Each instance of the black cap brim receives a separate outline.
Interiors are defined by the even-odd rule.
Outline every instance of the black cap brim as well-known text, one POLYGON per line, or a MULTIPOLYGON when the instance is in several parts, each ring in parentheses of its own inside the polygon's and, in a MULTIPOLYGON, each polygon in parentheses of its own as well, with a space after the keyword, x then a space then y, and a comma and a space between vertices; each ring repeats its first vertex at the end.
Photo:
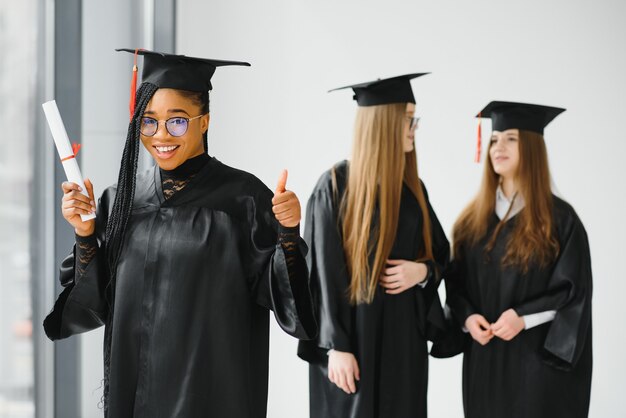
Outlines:
POLYGON ((492 130, 497 131, 503 131, 509 129, 517 129, 530 131, 543 134, 545 127, 560 114, 567 109, 562 108, 533 104, 501 101, 492 101, 475 117, 490 118, 492 121, 492 130))
POLYGON ((171 88, 190 91, 201 92, 205 92, 211 90, 212 86, 210 81, 217 67, 226 66, 250 66, 248 62, 190 57, 183 55, 170 54, 140 49, 139 50, 124 48, 115 50, 122 52, 136 53, 144 57, 144 61, 142 71, 142 82, 148 82, 153 84, 160 88, 171 88))
POLYGON ((410 82, 413 79, 431 73, 413 73, 394 77, 355 84, 341 87, 329 90, 331 92, 348 88, 353 89, 354 93, 353 99, 357 101, 359 106, 371 106, 398 103, 416 103, 410 82))

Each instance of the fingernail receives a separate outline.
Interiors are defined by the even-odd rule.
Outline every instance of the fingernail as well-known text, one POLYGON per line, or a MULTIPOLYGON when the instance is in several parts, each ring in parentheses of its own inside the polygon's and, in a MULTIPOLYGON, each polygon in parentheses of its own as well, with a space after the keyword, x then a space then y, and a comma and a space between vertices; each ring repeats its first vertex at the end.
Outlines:
POLYGON ((94 201, 90 201, 90 203, 94 208, 95 206, 95 202, 94 201))

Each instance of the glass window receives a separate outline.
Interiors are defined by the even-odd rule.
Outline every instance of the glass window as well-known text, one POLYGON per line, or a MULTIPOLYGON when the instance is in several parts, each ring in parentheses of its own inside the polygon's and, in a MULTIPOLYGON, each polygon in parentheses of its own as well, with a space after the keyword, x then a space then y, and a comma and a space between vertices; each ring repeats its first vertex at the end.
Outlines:
POLYGON ((3 150, 0 154, 0 180, 3 184, 0 198, 0 418, 15 418, 34 417, 34 378, 33 325, 31 295, 30 237, 31 199, 30 189, 33 178, 32 158, 35 134, 33 130, 35 116, 33 112, 36 89, 37 41, 37 12, 38 2, 34 0, 0 0, 0 49, 2 56, 0 63, 0 123, 3 128, 2 139, 3 150))

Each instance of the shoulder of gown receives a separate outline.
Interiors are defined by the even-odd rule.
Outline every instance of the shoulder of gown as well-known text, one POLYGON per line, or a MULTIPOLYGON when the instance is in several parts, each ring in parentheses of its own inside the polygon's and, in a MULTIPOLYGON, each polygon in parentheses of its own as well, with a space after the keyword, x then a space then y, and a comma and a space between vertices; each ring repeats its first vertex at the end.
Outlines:
POLYGON ((337 163, 323 173, 318 180, 313 190, 311 195, 314 196, 321 193, 330 194, 341 191, 345 188, 348 172, 348 160, 344 160, 337 163))
POLYGON ((209 170, 205 171, 206 177, 202 183, 200 183, 213 189, 218 189, 223 192, 223 197, 241 197, 245 196, 258 197, 265 199, 269 197, 270 200, 274 193, 256 176, 246 171, 229 166, 214 158, 208 163, 212 165, 209 170))
POLYGON ((568 202, 557 196, 553 195, 553 206, 554 222, 559 235, 565 234, 574 227, 581 227, 584 231, 584 227, 576 211, 568 202))

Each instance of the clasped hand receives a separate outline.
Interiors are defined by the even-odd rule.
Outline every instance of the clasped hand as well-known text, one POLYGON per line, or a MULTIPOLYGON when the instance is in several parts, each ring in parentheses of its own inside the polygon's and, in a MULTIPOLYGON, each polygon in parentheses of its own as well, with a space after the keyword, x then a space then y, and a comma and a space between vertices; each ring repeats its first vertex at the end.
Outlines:
POLYGON ((491 324, 480 314, 475 314, 471 315, 466 319, 465 326, 474 340, 484 346, 495 336, 505 341, 509 341, 516 337, 525 327, 525 323, 523 317, 518 316, 514 309, 509 309, 503 313, 495 323, 491 324))

